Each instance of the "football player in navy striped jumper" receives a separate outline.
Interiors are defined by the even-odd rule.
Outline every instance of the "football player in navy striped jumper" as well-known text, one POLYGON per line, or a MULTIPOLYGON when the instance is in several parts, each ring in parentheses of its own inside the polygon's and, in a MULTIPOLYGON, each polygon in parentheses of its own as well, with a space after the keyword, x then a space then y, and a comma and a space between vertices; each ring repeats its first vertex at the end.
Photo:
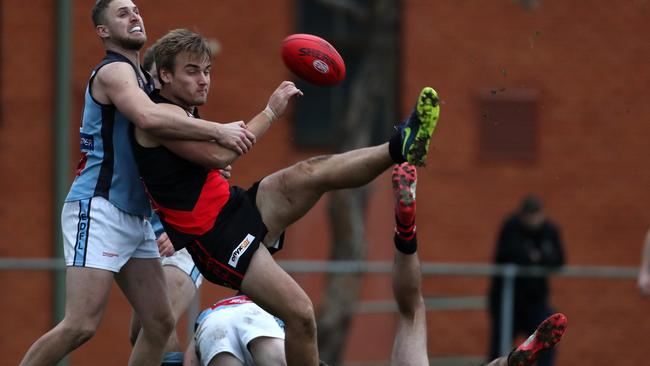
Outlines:
POLYGON ((66 302, 64 319, 32 345, 20 365, 53 365, 93 336, 100 323, 114 278, 142 321, 143 330, 131 353, 129 365, 159 365, 163 354, 163 348, 174 326, 154 235, 149 220, 150 206, 137 172, 128 135, 129 124, 134 123, 153 135, 217 142, 236 154, 246 153, 256 139, 243 122, 224 124, 213 123, 170 113, 150 100, 147 93, 152 89, 151 78, 139 67, 139 51, 146 40, 146 31, 138 7, 130 0, 98 0, 92 8, 92 18, 96 33, 103 43, 107 54, 92 71, 86 90, 80 137, 81 159, 76 176, 62 210, 62 224, 66 265, 66 302))

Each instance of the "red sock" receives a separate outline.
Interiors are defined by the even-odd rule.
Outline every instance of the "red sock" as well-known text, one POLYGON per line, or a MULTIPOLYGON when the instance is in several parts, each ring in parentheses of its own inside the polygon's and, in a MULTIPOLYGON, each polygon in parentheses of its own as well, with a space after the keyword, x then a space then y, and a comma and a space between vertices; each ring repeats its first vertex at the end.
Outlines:
POLYGON ((405 254, 413 254, 417 249, 416 226, 414 221, 409 225, 405 225, 399 222, 399 221, 396 215, 396 222, 394 240, 395 245, 397 250, 405 254))

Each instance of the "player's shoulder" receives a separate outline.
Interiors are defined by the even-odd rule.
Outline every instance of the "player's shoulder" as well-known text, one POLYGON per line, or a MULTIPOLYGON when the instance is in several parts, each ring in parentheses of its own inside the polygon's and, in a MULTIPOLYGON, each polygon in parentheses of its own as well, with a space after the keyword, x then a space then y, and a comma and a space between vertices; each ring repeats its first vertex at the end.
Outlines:
POLYGON ((100 83, 110 85, 114 83, 129 83, 134 82, 137 86, 137 76, 133 68, 129 63, 121 61, 115 61, 104 65, 95 72, 95 79, 99 81, 100 83))
POLYGON ((170 102, 159 102, 161 103, 157 103, 157 106, 162 109, 167 110, 176 114, 186 116, 187 112, 181 107, 177 105, 170 102))
POLYGON ((161 108, 179 114, 187 115, 187 112, 180 106, 176 104, 162 95, 160 90, 155 90, 149 94, 149 98, 161 108))

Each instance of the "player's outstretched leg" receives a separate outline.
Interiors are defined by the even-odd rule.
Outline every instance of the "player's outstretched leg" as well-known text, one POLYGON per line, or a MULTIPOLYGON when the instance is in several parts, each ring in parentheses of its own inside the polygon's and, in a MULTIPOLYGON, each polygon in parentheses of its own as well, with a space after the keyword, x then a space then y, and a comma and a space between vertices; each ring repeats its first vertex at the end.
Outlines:
MULTIPOLYGON (((394 199, 394 207, 396 224, 395 233, 396 240, 408 241, 415 237, 415 222, 417 172, 415 167, 409 163, 403 163, 394 167, 392 174, 392 184, 394 199)), ((414 253, 415 248, 411 249, 414 253)))
POLYGON ((396 248, 392 275, 393 293, 399 309, 399 315, 396 334, 391 357, 391 365, 398 366, 425 366, 429 364, 427 353, 425 308, 421 290, 421 277, 420 264, 417 252, 415 217, 416 168, 407 162, 394 167, 392 175, 396 228, 395 226, 394 243, 396 248))
POLYGON ((263 241, 267 244, 275 242, 280 233, 307 212, 325 192, 338 189, 354 188, 367 184, 394 164, 409 161, 416 165, 424 165, 431 138, 437 123, 440 108, 437 94, 431 87, 425 87, 420 94, 413 112, 402 125, 397 126, 397 131, 390 141, 381 145, 359 149, 340 154, 316 157, 303 161, 266 177, 260 182, 256 203, 265 224, 269 230, 269 236, 263 241))
POLYGON ((440 110, 439 99, 436 91, 430 87, 426 87, 422 89, 415 107, 410 117, 401 125, 397 126, 398 131, 402 134, 402 154, 406 159, 406 161, 416 166, 424 166, 425 164, 431 138, 438 121, 440 110))
POLYGON ((529 366, 534 364, 541 352, 551 349, 560 341, 567 327, 567 319, 565 314, 557 313, 552 315, 541 323, 533 334, 525 341, 508 355, 508 366, 529 366))

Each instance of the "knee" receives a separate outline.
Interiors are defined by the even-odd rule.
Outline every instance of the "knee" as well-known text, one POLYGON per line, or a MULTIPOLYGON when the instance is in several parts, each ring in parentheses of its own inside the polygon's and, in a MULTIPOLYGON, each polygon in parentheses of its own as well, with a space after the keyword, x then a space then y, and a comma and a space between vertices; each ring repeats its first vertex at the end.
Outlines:
POLYGON ((285 322, 285 325, 302 334, 305 336, 315 336, 316 332, 316 323, 313 305, 309 298, 305 296, 306 297, 295 302, 290 309, 290 313, 288 318, 285 322))
POLYGON ((90 321, 80 321, 70 322, 65 320, 62 322, 63 328, 63 333, 66 337, 70 337, 71 341, 75 348, 80 346, 86 342, 93 337, 97 329, 98 325, 96 322, 90 321))
POLYGON ((294 165, 295 171, 302 177, 302 181, 312 189, 322 193, 336 188, 336 184, 333 182, 334 178, 329 174, 325 174, 323 169, 319 169, 319 166, 329 160, 333 155, 321 155, 299 162, 294 165))
MULTIPOLYGON (((157 314, 154 314, 148 317, 146 321, 143 318, 142 323, 142 331, 151 337, 155 337, 157 339, 163 340, 166 342, 175 327, 175 321, 171 311, 167 311, 163 312, 162 311, 157 314)), ((139 334, 135 334, 136 339, 139 334)))
POLYGON ((306 181, 312 181, 315 174, 315 168, 313 163, 311 163, 311 159, 301 161, 297 163, 293 166, 294 170, 297 174, 296 175, 303 178, 306 181))
POLYGON ((318 156, 315 156, 297 163, 295 166, 298 171, 304 175, 308 177, 314 177, 318 171, 318 166, 332 157, 332 155, 322 155, 318 156))
POLYGON ((159 328, 159 333, 166 338, 170 337, 169 336, 175 328, 176 323, 172 313, 171 312, 159 317, 156 322, 159 328))
POLYGON ((318 165, 330 159, 333 155, 321 155, 319 156, 311 157, 296 164, 297 168, 306 174, 313 175, 318 165))

